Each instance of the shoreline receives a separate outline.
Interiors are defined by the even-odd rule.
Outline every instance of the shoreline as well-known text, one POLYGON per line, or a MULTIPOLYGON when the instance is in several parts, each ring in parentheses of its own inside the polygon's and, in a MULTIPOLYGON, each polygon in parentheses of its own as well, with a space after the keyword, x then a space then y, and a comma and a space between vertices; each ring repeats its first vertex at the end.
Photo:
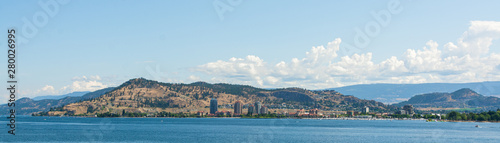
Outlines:
POLYGON ((448 120, 445 122, 469 122, 484 123, 500 123, 500 121, 467 121, 453 120, 448 120))
MULTIPOLYGON (((297 119, 318 120, 367 120, 382 121, 391 120, 389 121, 396 120, 396 121, 403 120, 407 120, 426 121, 427 119, 420 118, 422 119, 411 119, 387 118, 349 118, 351 117, 343 118, 254 118, 234 117, 104 117, 84 116, 31 116, 27 115, 24 117, 66 117, 87 118, 220 118, 225 119, 223 118, 230 119, 297 119)), ((485 123, 500 123, 500 121, 471 121, 451 120, 436 120, 431 122, 466 122, 485 123)))

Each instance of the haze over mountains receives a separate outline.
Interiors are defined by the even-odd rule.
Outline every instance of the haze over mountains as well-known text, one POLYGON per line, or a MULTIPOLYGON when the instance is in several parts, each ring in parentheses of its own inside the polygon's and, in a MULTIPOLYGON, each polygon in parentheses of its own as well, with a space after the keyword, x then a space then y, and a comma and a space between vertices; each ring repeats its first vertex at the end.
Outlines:
MULTIPOLYGON (((111 88, 106 88, 92 92, 88 92, 85 94, 81 96, 77 96, 75 97, 71 96, 67 96, 63 98, 59 99, 49 99, 35 100, 28 98, 23 98, 19 99, 15 102, 16 114, 22 114, 26 115, 31 113, 43 111, 47 111, 51 108, 56 107, 60 107, 67 104, 90 99, 98 97, 111 90, 115 88, 113 87, 109 87, 111 88)), ((0 111, 3 112, 9 112, 8 108, 9 108, 6 104, 2 104, 1 106, 0 104, 0 111)), ((80 94, 84 92, 79 92, 75 94, 80 94)), ((66 95, 62 95, 60 96, 64 96, 66 95)))
POLYGON ((74 92, 62 95, 54 95, 38 96, 33 98, 33 100, 37 100, 50 99, 61 99, 67 97, 77 97, 82 96, 90 92, 91 91, 83 91, 81 92, 74 92))
POLYGON ((476 108, 491 108, 493 111, 500 107, 500 98, 496 97, 488 96, 484 96, 468 88, 464 88, 450 93, 439 92, 417 95, 411 98, 407 101, 402 102, 394 105, 399 106, 403 106, 407 104, 410 104, 417 108, 476 108))
POLYGON ((415 95, 438 92, 453 92, 459 89, 465 88, 469 88, 477 92, 482 95, 487 96, 500 96, 500 81, 493 81, 491 82, 463 83, 434 83, 412 84, 364 84, 348 86, 336 88, 330 88, 346 95, 353 95, 359 98, 364 99, 374 100, 385 103, 397 103, 408 100, 415 95))

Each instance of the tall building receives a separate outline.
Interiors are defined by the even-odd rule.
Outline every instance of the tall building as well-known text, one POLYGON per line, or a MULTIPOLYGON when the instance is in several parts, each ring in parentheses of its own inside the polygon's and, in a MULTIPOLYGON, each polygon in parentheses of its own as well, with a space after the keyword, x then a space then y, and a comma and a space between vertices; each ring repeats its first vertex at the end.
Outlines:
POLYGON ((217 105, 218 107, 217 100, 218 99, 212 98, 210 102, 210 114, 215 114, 217 111, 217 107, 218 109, 217 105))
POLYGON ((362 113, 366 113, 364 114, 369 113, 369 107, 366 106, 362 108, 362 113))
POLYGON ((413 105, 404 105, 403 109, 406 113, 407 114, 409 115, 414 114, 413 109, 413 105))
POLYGON ((318 112, 318 109, 310 109, 309 112, 310 116, 312 114, 316 114, 317 116, 318 112))
POLYGON ((255 107, 255 113, 260 114, 262 113, 260 112, 262 105, 261 106, 261 102, 258 101, 254 103, 256 104, 254 105, 255 107))
POLYGON ((262 106, 260 112, 260 114, 267 114, 268 112, 268 108, 266 106, 262 106))
POLYGON ((250 105, 248 108, 248 113, 246 113, 251 115, 256 112, 253 110, 255 110, 255 106, 254 105, 250 105))
POLYGON ((306 111, 303 109, 301 109, 297 111, 296 114, 299 115, 306 114, 306 111))
POLYGON ((242 114, 242 103, 240 101, 236 101, 234 105, 234 113, 235 115, 239 115, 242 114))
POLYGON ((400 110, 395 113, 397 114, 401 114, 402 115, 407 114, 405 110, 400 110))

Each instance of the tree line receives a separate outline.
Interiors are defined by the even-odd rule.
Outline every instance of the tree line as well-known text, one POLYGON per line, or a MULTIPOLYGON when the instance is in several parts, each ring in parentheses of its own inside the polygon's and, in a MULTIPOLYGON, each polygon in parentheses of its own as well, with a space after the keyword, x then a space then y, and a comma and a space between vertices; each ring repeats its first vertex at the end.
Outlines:
POLYGON ((497 111, 491 111, 479 113, 461 113, 454 111, 451 112, 446 115, 446 119, 450 120, 463 121, 500 121, 500 109, 497 109, 497 111))

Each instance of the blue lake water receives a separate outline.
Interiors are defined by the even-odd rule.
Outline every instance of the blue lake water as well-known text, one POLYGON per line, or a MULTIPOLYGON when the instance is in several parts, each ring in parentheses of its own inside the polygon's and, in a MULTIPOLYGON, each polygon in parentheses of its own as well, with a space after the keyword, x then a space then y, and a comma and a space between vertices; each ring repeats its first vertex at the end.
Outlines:
POLYGON ((25 117, 17 117, 16 132, 15 136, 8 134, 7 120, 4 116, 0 121, 1 126, 0 137, 0 142, 274 142, 401 142, 500 142, 500 123, 466 123, 411 121, 365 120, 319 120, 297 119, 240 119, 218 118, 88 118, 66 117, 25 117), (474 126, 479 124, 480 128, 474 126))

